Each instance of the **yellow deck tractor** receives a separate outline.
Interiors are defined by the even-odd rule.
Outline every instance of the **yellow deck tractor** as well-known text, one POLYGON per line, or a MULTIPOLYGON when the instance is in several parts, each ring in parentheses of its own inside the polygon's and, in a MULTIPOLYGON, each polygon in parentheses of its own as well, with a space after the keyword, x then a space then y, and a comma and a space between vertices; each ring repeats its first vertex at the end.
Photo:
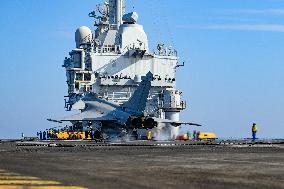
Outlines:
POLYGON ((217 137, 215 133, 205 132, 198 132, 197 135, 197 139, 200 140, 213 140, 217 139, 217 137))
POLYGON ((62 132, 58 132, 56 135, 56 138, 59 140, 73 140, 84 139, 88 139, 88 137, 86 137, 85 132, 76 132, 64 131, 60 131, 62 132))

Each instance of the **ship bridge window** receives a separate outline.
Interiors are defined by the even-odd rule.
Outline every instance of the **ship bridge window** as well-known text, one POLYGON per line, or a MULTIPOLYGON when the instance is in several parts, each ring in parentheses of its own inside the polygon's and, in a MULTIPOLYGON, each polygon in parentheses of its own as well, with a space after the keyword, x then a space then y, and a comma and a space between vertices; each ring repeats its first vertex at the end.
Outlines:
POLYGON ((74 68, 81 68, 81 53, 76 53, 75 54, 74 53, 72 57, 74 64, 74 68))
POLYGON ((81 73, 76 73, 76 80, 78 81, 82 81, 83 79, 83 74, 81 73))
POLYGON ((89 73, 85 73, 84 76, 84 81, 91 81, 91 74, 89 73))

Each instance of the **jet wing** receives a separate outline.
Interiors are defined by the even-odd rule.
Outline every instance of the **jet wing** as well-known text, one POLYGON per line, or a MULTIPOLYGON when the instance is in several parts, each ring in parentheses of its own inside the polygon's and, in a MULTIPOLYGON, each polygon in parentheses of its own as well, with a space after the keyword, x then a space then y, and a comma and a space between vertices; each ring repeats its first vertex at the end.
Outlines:
POLYGON ((158 123, 168 123, 172 125, 173 126, 177 127, 181 125, 186 125, 197 126, 201 126, 203 125, 188 122, 184 122, 169 120, 170 119, 165 119, 157 118, 153 117, 154 121, 156 121, 158 123))
POLYGON ((57 120, 51 119, 47 119, 47 121, 58 123, 62 123, 62 122, 57 120))
POLYGON ((70 116, 64 118, 60 120, 61 122, 70 121, 117 121, 117 119, 116 119, 111 116, 107 114, 102 113, 93 111, 86 111, 84 112, 70 116))

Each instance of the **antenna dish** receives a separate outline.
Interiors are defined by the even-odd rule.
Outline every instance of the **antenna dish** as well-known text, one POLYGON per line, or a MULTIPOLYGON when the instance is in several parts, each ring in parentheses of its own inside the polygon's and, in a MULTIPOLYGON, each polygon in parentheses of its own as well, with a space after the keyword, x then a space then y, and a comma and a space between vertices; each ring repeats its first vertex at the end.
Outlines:
POLYGON ((92 37, 93 39, 92 31, 90 30, 91 29, 85 26, 83 26, 81 27, 76 30, 75 37, 76 46, 78 49, 81 45, 85 44, 89 44, 92 43, 92 37))
POLYGON ((135 24, 137 22, 138 18, 139 17, 137 12, 130 12, 132 13, 125 14, 122 19, 124 22, 125 23, 131 24, 135 24))

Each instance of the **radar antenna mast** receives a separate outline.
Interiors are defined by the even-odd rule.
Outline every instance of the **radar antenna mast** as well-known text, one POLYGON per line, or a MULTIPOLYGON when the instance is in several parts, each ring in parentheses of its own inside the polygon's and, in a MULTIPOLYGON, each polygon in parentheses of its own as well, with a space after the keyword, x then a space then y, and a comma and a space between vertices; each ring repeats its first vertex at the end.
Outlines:
POLYGON ((125 13, 125 0, 109 0, 110 12, 110 24, 115 25, 116 25, 118 29, 119 27, 122 23, 122 18, 125 13))

